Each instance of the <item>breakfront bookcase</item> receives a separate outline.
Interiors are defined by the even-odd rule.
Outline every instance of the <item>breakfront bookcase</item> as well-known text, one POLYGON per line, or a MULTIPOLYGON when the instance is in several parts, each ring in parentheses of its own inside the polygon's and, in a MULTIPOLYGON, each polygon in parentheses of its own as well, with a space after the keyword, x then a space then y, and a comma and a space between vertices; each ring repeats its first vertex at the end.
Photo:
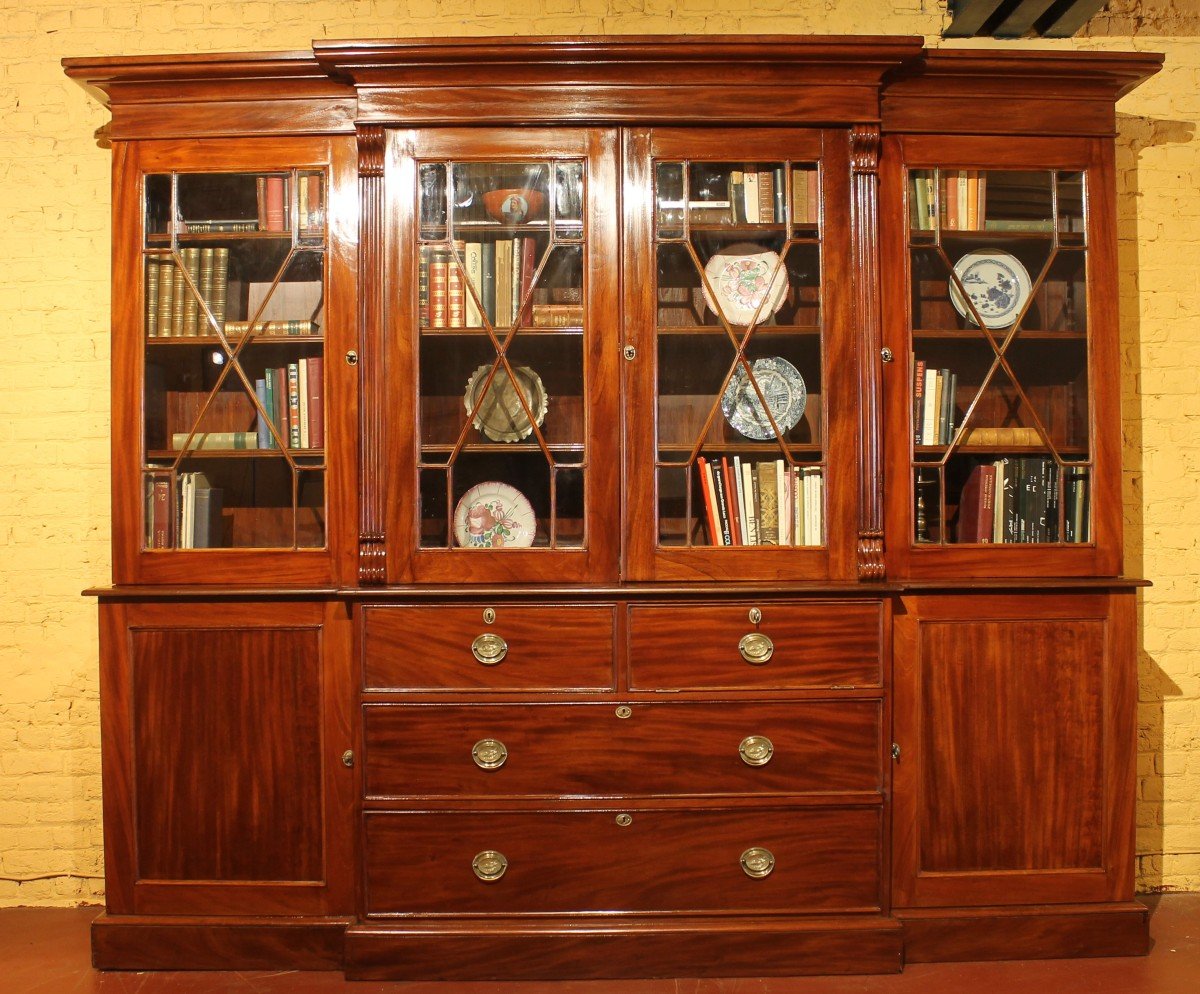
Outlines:
POLYGON ((906 961, 1144 953, 1148 912, 1133 900, 1137 578, 1122 576, 1114 103, 1162 64, 1158 55, 925 49, 909 37, 618 37, 319 42, 301 53, 67 59, 65 67, 112 110, 100 140, 113 154, 113 585, 88 592, 99 598, 107 912, 93 926, 94 962, 103 968, 340 968, 353 978, 585 978, 899 971, 906 961))

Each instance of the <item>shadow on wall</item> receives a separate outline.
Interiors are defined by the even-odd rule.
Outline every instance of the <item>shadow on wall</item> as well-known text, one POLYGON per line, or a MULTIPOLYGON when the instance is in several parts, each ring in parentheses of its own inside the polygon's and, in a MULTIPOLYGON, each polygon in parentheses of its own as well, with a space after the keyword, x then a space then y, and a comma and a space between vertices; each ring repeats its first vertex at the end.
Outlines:
MULTIPOLYGON (((1194 140, 1194 123, 1118 114, 1116 147, 1118 263, 1119 272, 1121 383, 1123 440, 1124 569, 1127 576, 1144 576, 1144 530, 1143 421, 1140 363, 1142 332, 1138 306, 1139 238, 1137 207, 1140 193, 1139 160, 1144 149, 1173 144, 1185 144, 1194 140)), ((1138 679, 1139 683, 1136 881, 1140 893, 1163 891, 1164 805, 1163 763, 1165 699, 1182 694, 1180 688, 1145 649, 1145 593, 1138 592, 1138 679)), ((1170 0, 1156 0, 1144 6, 1166 5, 1170 0)), ((1200 0, 1184 0, 1190 4, 1197 1, 1198 21, 1200 25, 1200 0)))
POLYGON ((1090 37, 1152 35, 1175 37, 1200 36, 1200 0, 1110 0, 1106 7, 1088 22, 1081 35, 1090 37))

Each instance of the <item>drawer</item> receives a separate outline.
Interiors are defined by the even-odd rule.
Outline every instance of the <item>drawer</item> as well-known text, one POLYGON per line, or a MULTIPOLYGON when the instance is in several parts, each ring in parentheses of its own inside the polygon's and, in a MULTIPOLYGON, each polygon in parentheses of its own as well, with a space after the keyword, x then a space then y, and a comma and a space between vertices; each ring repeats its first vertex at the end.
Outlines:
POLYGON ((699 605, 637 605, 629 607, 630 689, 654 690, 777 689, 827 688, 837 686, 878 687, 882 680, 882 605, 879 601, 845 601, 759 602, 716 603, 699 605), (770 654, 765 661, 748 662, 740 648, 743 638, 751 633, 767 637, 745 647, 748 653, 766 648, 770 654), (752 609, 762 614, 757 625, 750 620, 752 609))
POLYGON ((764 794, 880 791, 882 774, 881 703, 875 700, 821 702, 634 703, 624 706, 630 717, 617 717, 618 704, 368 705, 364 707, 365 788, 368 799, 407 796, 455 797, 764 794))
POLYGON ((542 690, 601 690, 613 688, 613 637, 615 605, 566 606, 549 604, 483 605, 468 606, 369 606, 362 608, 362 646, 364 685, 367 690, 461 690, 484 691, 542 690), (485 621, 485 611, 495 612, 491 622, 485 621))
MULTIPOLYGON (((877 807, 828 809, 796 808, 689 810, 635 809, 557 812, 378 812, 365 815, 366 896, 368 915, 436 913, 470 914, 589 911, 812 912, 877 911, 880 906, 881 810, 877 807), (751 877, 742 868, 743 855, 753 849, 766 849, 774 864, 767 876, 751 877), (495 872, 501 862, 488 853, 499 853, 506 865, 500 879, 482 880, 476 873, 495 872)), ((750 855, 746 857, 752 869, 763 869, 770 861, 750 855)))

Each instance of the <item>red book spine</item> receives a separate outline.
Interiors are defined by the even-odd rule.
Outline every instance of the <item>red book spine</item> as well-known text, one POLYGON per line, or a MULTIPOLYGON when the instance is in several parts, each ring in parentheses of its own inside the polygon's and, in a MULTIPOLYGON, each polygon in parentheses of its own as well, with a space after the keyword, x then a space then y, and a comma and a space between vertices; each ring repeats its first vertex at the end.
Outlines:
POLYGON ((170 548, 170 533, 171 511, 170 507, 171 487, 169 479, 155 479, 153 494, 153 535, 152 548, 161 549, 170 548))
POLYGON ((521 314, 522 324, 527 326, 532 323, 532 297, 531 290, 536 264, 536 243, 534 238, 526 237, 521 240, 520 275, 520 297, 524 304, 521 314))
POLYGON ((270 231, 281 231, 285 230, 284 177, 280 176, 267 176, 266 181, 266 229, 270 231))
POLYGON ((444 254, 435 251, 429 266, 429 318, 430 326, 436 328, 448 327, 448 265, 444 254))
POLYGON ((323 357, 316 356, 306 359, 308 367, 307 385, 308 391, 309 434, 310 448, 324 448, 323 399, 323 357))
POLYGON ((724 489, 727 496, 730 525, 731 544, 737 546, 743 545, 741 520, 736 496, 737 492, 733 475, 732 467, 727 457, 721 457, 721 468, 724 478, 724 489))
POLYGON ((975 540, 981 543, 993 543, 994 512, 996 481, 996 470, 994 465, 982 465, 980 471, 978 510, 975 531, 975 540))
POLYGON ((462 273, 462 266, 465 253, 465 242, 455 242, 455 253, 446 261, 446 327, 465 327, 465 288, 462 273))
POLYGON ((721 545, 720 531, 718 530, 716 516, 716 502, 715 495, 710 487, 711 471, 704 457, 697 457, 697 469, 699 476, 702 497, 704 502, 706 523, 711 544, 715 546, 721 545))

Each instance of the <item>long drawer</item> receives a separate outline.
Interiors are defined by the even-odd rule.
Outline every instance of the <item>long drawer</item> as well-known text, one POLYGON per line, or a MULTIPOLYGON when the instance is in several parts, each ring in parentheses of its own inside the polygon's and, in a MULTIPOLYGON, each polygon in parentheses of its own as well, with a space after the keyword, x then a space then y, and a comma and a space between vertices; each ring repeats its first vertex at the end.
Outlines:
POLYGON ((880 791, 882 774, 881 707, 879 700, 839 700, 783 703, 762 701, 539 704, 420 705, 372 704, 364 706, 365 786, 367 798, 410 796, 589 796, 743 794, 880 791))
POLYGON ((470 914, 544 912, 675 911, 832 912, 877 910, 880 906, 881 808, 800 808, 538 812, 484 811, 439 813, 385 812, 365 814, 366 900, 369 915, 425 913, 470 914))
POLYGON ((367 690, 463 690, 480 691, 601 690, 613 687, 614 661, 613 654, 614 604, 567 606, 554 604, 480 605, 465 606, 419 605, 376 605, 363 607, 361 643, 364 685, 367 690))
POLYGON ((634 605, 629 608, 630 688, 640 690, 799 689, 841 686, 878 687, 882 681, 882 604, 878 601, 727 602, 695 605, 662 604, 634 605))

